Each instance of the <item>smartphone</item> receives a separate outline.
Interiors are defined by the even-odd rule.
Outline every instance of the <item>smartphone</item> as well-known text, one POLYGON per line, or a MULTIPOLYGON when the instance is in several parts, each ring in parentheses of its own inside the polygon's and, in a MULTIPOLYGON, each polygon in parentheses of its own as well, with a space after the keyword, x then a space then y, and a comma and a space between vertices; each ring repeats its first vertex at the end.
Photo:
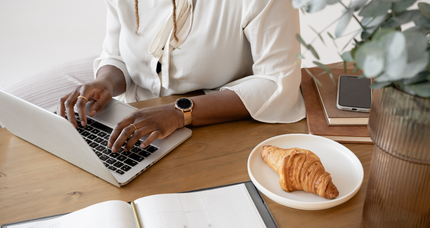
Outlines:
POLYGON ((338 80, 337 101, 337 108, 341 110, 355 111, 360 112, 369 112, 370 110, 372 96, 372 92, 370 88, 371 80, 368 78, 359 78, 358 76, 346 75, 341 75, 338 80))

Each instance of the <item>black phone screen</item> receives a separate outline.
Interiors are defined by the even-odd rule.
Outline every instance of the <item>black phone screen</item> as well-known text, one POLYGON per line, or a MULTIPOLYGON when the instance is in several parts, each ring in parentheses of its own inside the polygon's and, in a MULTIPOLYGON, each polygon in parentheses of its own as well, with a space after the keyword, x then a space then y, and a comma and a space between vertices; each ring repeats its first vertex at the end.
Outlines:
POLYGON ((363 109, 370 109, 371 103, 371 91, 370 87, 369 87, 371 83, 370 79, 366 78, 360 78, 356 76, 342 75, 339 77, 338 92, 338 105, 340 108, 354 110, 354 108, 363 109))

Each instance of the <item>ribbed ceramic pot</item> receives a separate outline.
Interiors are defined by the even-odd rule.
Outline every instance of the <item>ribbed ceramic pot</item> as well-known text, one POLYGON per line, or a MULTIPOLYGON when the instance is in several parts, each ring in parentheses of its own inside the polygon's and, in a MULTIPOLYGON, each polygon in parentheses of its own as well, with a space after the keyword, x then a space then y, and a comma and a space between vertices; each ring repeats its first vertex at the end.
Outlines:
POLYGON ((430 227, 430 100, 407 94, 395 88, 388 87, 373 91, 373 97, 368 127, 370 135, 375 145, 372 157, 369 181, 363 210, 362 227, 370 228, 377 227, 401 228, 410 227, 430 227))

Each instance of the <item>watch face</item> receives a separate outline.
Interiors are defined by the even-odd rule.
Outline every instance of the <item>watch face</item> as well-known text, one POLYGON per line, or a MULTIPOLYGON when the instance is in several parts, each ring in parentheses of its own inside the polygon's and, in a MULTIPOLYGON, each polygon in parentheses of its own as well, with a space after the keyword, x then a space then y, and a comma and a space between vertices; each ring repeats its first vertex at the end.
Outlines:
POLYGON ((176 103, 177 107, 179 107, 181 109, 186 110, 192 108, 193 104, 191 100, 187 98, 181 98, 179 99, 178 99, 176 103))

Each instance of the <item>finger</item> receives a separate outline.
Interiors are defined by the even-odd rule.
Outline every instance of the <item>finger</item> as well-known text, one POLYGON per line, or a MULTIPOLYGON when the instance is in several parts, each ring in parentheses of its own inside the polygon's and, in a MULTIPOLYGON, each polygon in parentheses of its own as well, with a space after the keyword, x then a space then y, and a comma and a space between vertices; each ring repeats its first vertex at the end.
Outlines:
POLYGON ((111 134, 108 141, 108 147, 113 147, 114 142, 116 141, 118 137, 121 133, 124 128, 135 122, 135 111, 128 116, 126 117, 116 125, 111 133, 111 134))
POLYGON ((86 126, 87 122, 87 120, 85 110, 86 104, 88 101, 87 96, 83 95, 79 95, 81 96, 78 96, 76 104, 77 113, 78 113, 80 120, 82 126, 86 126))
POLYGON ((156 131, 151 132, 147 138, 142 142, 140 146, 141 148, 145 148, 151 144, 154 140, 158 139, 161 134, 160 133, 158 130, 154 130, 156 131))
MULTIPOLYGON (((127 142, 126 148, 129 149, 141 138, 145 135, 147 135, 151 134, 151 132, 155 131, 155 128, 153 126, 149 125, 145 125, 142 127, 136 127, 138 128, 133 134, 127 142)), ((142 125, 142 122, 134 124, 137 125, 135 126, 142 125)))
POLYGON ((77 128, 77 124, 74 113, 74 106, 76 102, 77 98, 79 94, 79 91, 78 93, 76 89, 75 91, 71 93, 71 94, 67 99, 65 102, 65 109, 67 116, 68 120, 77 128))
POLYGON ((120 122, 116 125, 111 133, 109 138, 108 141, 108 147, 113 147, 113 145, 116 140, 122 131, 124 127, 128 125, 127 119, 124 119, 124 120, 120 122))
POLYGON ((114 152, 114 153, 118 151, 129 137, 135 130, 135 129, 132 125, 125 127, 121 132, 121 133, 118 138, 117 138, 113 144, 112 148, 112 152, 114 152))
POLYGON ((64 119, 65 117, 65 104, 64 104, 67 99, 70 95, 71 94, 67 94, 67 95, 61 98, 60 99, 57 104, 57 115, 62 116, 64 119))
POLYGON ((94 103, 91 107, 89 111, 89 116, 93 117, 96 113, 97 113, 107 104, 111 101, 112 97, 107 91, 104 91, 100 97, 100 99, 95 102, 94 103))
POLYGON ((86 110, 86 106, 89 101, 95 101, 99 98, 98 93, 99 89, 94 89, 94 87, 88 86, 82 86, 79 91, 80 95, 78 98, 76 105, 77 111, 79 116, 81 120, 81 124, 86 127, 87 121, 86 110))
POLYGON ((133 146, 137 143, 142 136, 145 135, 145 130, 143 129, 138 129, 134 131, 132 135, 128 140, 126 145, 124 146, 124 150, 126 151, 131 150, 133 146))

